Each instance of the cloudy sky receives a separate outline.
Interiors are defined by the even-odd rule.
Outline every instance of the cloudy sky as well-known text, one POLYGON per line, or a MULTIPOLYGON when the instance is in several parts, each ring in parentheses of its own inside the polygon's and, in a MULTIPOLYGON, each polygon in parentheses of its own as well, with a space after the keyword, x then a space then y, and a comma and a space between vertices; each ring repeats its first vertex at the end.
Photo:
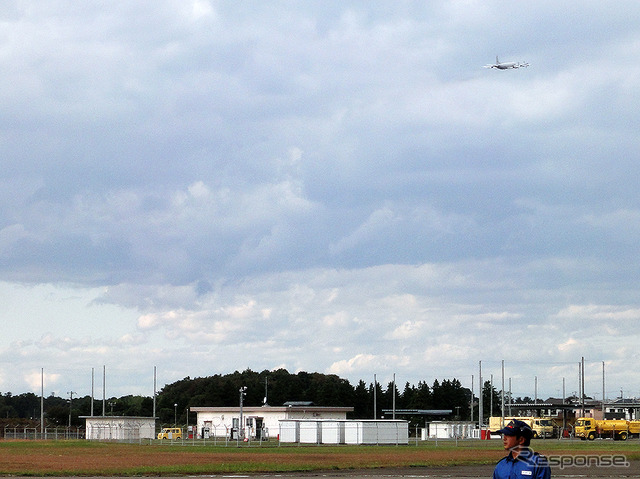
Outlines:
POLYGON ((606 366, 606 396, 640 396, 640 271, 640 201, 638 160, 640 145, 640 3, 604 1, 295 1, 133 0, 105 2, 7 0, 0 7, 0 338, 0 392, 40 392, 43 369, 45 394, 90 394, 93 368, 96 397, 102 396, 102 370, 106 370, 106 395, 153 394, 153 367, 157 367, 158 388, 182 378, 277 368, 338 374, 352 381, 411 382, 457 377, 468 387, 482 373, 500 386, 502 359, 515 396, 538 397, 561 396, 578 390, 578 362, 585 357, 586 394, 602 399, 602 365, 606 366), (481 68, 496 58, 531 63, 528 69, 502 71, 481 68))

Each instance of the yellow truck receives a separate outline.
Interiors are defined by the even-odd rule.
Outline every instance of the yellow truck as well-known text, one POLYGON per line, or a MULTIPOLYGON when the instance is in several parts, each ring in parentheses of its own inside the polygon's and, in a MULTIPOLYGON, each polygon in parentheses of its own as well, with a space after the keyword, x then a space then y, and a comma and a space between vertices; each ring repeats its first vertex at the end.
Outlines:
MULTIPOLYGON (((534 438, 550 438, 554 437, 554 426, 551 418, 531 417, 524 417, 510 416, 504 418, 504 425, 506 425, 512 420, 519 420, 524 422, 530 426, 534 434, 534 438)), ((489 430, 493 432, 502 429, 502 417, 498 416, 496 417, 490 417, 489 424, 489 430)))
POLYGON ((161 432, 156 436, 160 440, 164 439, 171 440, 177 440, 182 439, 182 428, 162 428, 161 432))
POLYGON ((576 420, 574 428, 574 432, 575 436, 583 440, 593 440, 597 437, 606 438, 612 438, 615 440, 626 440, 632 432, 630 430, 630 422, 626 420, 598 420, 591 418, 581 417, 576 420))

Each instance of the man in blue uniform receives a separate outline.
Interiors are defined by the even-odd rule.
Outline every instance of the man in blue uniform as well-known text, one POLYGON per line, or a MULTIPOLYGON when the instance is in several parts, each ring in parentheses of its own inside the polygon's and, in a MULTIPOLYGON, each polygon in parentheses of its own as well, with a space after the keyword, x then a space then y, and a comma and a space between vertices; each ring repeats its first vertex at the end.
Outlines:
POLYGON ((493 479, 550 479, 551 475, 550 468, 545 457, 534 452, 529 448, 530 442, 533 436, 533 432, 529 426, 522 421, 516 420, 512 420, 502 429, 496 432, 502 435, 504 449, 509 452, 507 456, 498 462, 493 473, 493 479))

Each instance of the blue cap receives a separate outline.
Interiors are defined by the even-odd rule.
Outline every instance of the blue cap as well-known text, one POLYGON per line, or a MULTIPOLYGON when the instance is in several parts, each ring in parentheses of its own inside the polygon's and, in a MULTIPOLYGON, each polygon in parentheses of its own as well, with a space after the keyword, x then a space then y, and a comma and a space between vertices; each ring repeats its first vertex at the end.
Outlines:
POLYGON ((529 425, 523 421, 517 420, 512 420, 503 428, 496 432, 497 434, 501 434, 509 436, 517 436, 524 437, 530 439, 533 437, 533 432, 529 425))

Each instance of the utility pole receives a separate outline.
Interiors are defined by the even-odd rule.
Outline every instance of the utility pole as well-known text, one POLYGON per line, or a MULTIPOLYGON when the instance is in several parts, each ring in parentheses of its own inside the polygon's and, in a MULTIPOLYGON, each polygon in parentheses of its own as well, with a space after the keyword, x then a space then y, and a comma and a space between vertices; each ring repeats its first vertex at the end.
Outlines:
POLYGON ((155 422, 156 414, 156 398, 157 392, 156 394, 156 389, 157 383, 156 385, 157 375, 156 366, 154 366, 153 373, 153 409, 152 416, 155 422))
POLYGON ((102 391, 103 389, 102 412, 102 416, 105 417, 106 415, 106 365, 103 365, 103 384, 102 391))
POLYGON ((602 361, 602 406, 603 420, 605 417, 605 363, 606 362, 602 361))
POLYGON ((479 361, 479 428, 482 429, 483 425, 483 390, 482 367, 482 361, 479 361))
POLYGON ((501 384, 501 428, 504 427, 505 407, 505 385, 504 364, 504 360, 502 360, 501 365, 501 375, 502 373, 501 384))
POLYGON ((563 432, 566 428, 566 410, 565 406, 566 398, 566 390, 565 377, 563 377, 562 397, 563 413, 563 432))
POLYGON ((582 357, 581 360, 581 409, 582 417, 584 417, 585 411, 585 378, 584 361, 584 357, 582 357))
POLYGON ((71 427, 72 417, 72 404, 73 394, 77 394, 73 391, 68 392, 68 393, 70 396, 70 400, 69 419, 69 427, 71 427))
POLYGON ((42 368, 41 371, 41 392, 40 411, 41 435, 41 439, 44 439, 44 368, 42 368))
POLYGON ((94 368, 92 368, 91 373, 91 400, 90 407, 91 405, 90 414, 93 418, 94 414, 94 368))
POLYGON ((395 373, 393 374, 392 393, 392 419, 395 420, 395 408, 396 392, 395 373))
POLYGON ((244 439, 243 413, 243 400, 246 393, 247 388, 248 387, 244 386, 239 389, 240 412, 240 414, 239 423, 240 421, 238 435, 239 439, 244 439))
POLYGON ((376 374, 374 374, 373 396, 373 420, 377 419, 377 381, 376 374))

